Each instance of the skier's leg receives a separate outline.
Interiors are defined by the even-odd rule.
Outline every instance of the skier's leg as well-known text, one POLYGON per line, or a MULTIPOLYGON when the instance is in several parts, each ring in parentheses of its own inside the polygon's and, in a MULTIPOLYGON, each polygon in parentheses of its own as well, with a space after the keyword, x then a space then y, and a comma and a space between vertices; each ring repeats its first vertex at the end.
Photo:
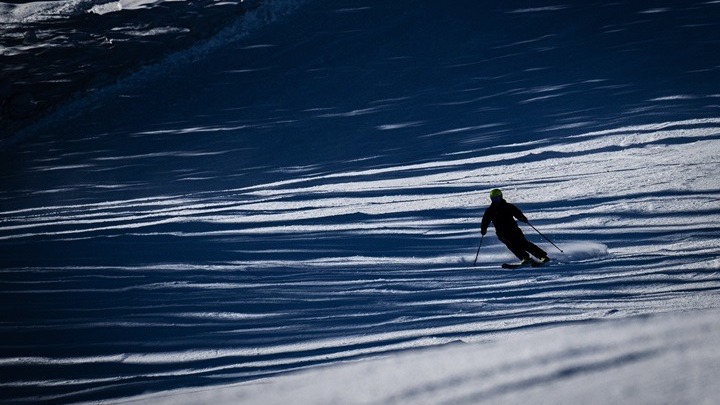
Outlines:
POLYGON ((547 257, 547 252, 531 242, 526 240, 525 249, 528 252, 537 258, 540 259, 547 257))
POLYGON ((523 261, 529 258, 529 255, 524 247, 523 240, 513 236, 504 236, 498 235, 498 239, 505 244, 512 253, 519 259, 523 261))

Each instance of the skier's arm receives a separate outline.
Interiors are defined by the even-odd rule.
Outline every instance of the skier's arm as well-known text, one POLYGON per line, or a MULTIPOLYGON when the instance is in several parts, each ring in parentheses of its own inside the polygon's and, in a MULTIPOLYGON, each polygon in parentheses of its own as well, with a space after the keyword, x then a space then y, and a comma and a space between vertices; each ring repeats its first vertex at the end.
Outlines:
POLYGON ((513 216, 516 218, 520 221, 526 223, 528 223, 528 219, 526 217, 521 211, 521 210, 514 205, 510 203, 512 210, 513 216))
POLYGON ((481 235, 485 235, 490 222, 490 215, 487 213, 491 210, 489 208, 485 210, 481 223, 481 235))

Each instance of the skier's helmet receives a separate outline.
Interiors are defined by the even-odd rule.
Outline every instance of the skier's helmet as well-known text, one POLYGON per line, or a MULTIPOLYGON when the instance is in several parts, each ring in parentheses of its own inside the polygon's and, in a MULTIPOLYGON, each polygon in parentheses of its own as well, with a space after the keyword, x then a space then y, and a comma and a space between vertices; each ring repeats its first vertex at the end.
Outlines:
POLYGON ((491 199, 502 198, 502 191, 499 189, 492 189, 490 193, 490 197, 491 199))

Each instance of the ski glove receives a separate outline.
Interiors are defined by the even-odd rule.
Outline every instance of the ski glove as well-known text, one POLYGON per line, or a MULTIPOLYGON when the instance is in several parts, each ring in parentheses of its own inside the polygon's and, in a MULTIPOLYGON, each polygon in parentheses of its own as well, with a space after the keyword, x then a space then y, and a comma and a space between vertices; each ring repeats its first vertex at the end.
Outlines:
POLYGON ((484 236, 485 236, 486 233, 486 229, 481 229, 481 235, 484 236))

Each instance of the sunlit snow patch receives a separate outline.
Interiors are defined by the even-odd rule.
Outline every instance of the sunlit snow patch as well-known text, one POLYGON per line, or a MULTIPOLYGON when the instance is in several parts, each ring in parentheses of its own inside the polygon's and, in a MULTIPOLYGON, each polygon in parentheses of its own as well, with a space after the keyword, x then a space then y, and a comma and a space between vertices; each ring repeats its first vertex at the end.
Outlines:
POLYGON ((607 257, 609 254, 608 247, 601 243, 586 241, 577 241, 573 242, 566 242, 559 245, 563 252, 556 250, 548 250, 548 246, 542 246, 549 254, 549 256, 558 261, 563 262, 573 262, 582 261, 607 257))

